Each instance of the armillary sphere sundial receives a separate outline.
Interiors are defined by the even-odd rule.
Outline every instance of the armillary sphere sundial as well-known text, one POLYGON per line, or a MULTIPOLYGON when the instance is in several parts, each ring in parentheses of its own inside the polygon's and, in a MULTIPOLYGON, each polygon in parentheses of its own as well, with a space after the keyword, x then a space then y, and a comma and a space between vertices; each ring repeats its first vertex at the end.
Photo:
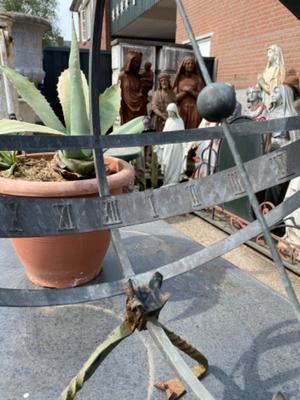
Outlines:
MULTIPOLYGON (((8 196, 0 197, 0 237, 30 237, 64 235, 110 228, 114 248, 123 272, 123 278, 117 281, 73 289, 51 290, 32 290, 0 289, 0 307, 36 307, 71 304, 93 301, 124 293, 123 285, 127 283, 126 290, 128 296, 126 313, 124 322, 92 357, 62 395, 61 400, 72 399, 110 351, 123 339, 137 329, 147 329, 157 345, 169 361, 182 381, 191 399, 214 399, 181 359, 171 342, 191 355, 200 365, 197 376, 203 375, 207 368, 207 361, 203 355, 159 323, 158 315, 167 298, 160 291, 161 281, 190 271, 209 261, 230 251, 259 233, 263 233, 297 319, 300 323, 300 306, 269 231, 272 226, 300 206, 300 193, 296 193, 265 216, 261 212, 255 193, 300 175, 300 164, 296 156, 300 153, 300 140, 278 150, 243 164, 233 139, 233 135, 260 135, 266 132, 286 131, 300 128, 300 117, 294 117, 260 123, 250 122, 228 126, 226 119, 231 113, 235 98, 233 90, 228 85, 212 83, 197 44, 181 0, 175 0, 186 29, 206 85, 199 97, 198 102, 207 118, 222 122, 220 127, 171 132, 163 134, 123 135, 101 136, 99 106, 100 77, 97 68, 101 62, 100 43, 105 0, 96 0, 93 15, 93 25, 90 58, 90 79, 91 129, 92 135, 88 137, 53 137, 36 135, 32 137, 4 135, 0 137, 0 149, 13 150, 20 148, 33 151, 82 148, 93 150, 100 196, 96 198, 42 199, 17 198, 8 196), (118 228, 167 218, 240 198, 248 195, 257 220, 225 239, 191 255, 151 271, 135 275, 125 248, 121 241, 118 228), (102 149, 194 141, 225 137, 237 166, 201 179, 141 192, 110 196, 106 179, 102 149), (223 190, 212 190, 217 187, 223 190)), ((172 389, 165 383, 161 384, 164 389, 169 390, 169 398, 175 399, 185 391, 177 381, 172 389)))

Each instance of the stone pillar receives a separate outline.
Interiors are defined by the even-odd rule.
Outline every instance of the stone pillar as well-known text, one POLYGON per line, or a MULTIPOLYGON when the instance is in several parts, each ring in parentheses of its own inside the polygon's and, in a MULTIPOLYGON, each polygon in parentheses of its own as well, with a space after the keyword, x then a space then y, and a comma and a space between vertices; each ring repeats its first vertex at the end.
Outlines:
MULTIPOLYGON (((37 86, 44 79, 45 75, 43 68, 43 59, 42 40, 44 33, 51 30, 51 26, 45 19, 20 13, 10 13, 14 20, 14 23, 12 27, 12 32, 14 47, 16 70, 20 73, 25 76, 37 86)), ((19 99, 20 109, 20 118, 25 121, 33 123, 37 121, 37 117, 30 107, 21 99, 19 99)))
MULTIPOLYGON (((6 13, 1 9, 0 12, 0 27, 3 31, 5 39, 5 43, 2 44, 3 48, 1 48, 3 60, 4 64, 12 68, 15 68, 15 62, 13 45, 12 40, 12 28, 14 21, 13 17, 6 13)), ((6 93, 3 75, 0 71, 0 94, 1 92, 0 101, 0 119, 4 118, 8 118, 8 111, 6 93)), ((17 117, 19 116, 19 110, 18 97, 16 92, 13 88, 11 84, 8 82, 9 91, 12 97, 11 100, 11 106, 14 110, 17 117)))
POLYGON ((12 27, 12 34, 14 42, 14 47, 16 67, 17 71, 27 77, 36 85, 37 85, 44 79, 45 75, 43 68, 43 60, 42 39, 44 34, 51 29, 51 25, 45 20, 41 18, 20 13, 9 13, 14 19, 14 23, 12 27))

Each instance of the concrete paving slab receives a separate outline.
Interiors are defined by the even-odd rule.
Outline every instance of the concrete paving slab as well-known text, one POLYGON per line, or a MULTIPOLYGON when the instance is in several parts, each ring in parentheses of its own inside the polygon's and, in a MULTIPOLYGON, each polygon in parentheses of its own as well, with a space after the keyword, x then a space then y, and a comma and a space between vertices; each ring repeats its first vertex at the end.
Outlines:
MULTIPOLYGON (((218 259, 200 267, 195 271, 172 279, 164 283, 163 289, 170 292, 172 296, 162 312, 161 321, 186 339, 206 355, 210 363, 209 373, 202 381, 217 400, 271 400, 273 392, 280 390, 286 394, 288 400, 300 400, 300 330, 293 316, 290 306, 284 298, 223 259, 218 259)), ((80 305, 33 309, 0 309, 0 400, 55 400, 68 382, 78 371, 95 347, 120 323, 125 307, 125 296, 120 296, 96 302, 80 305)), ((124 342, 110 355, 78 396, 78 400, 112 399, 161 400, 166 397, 152 386, 155 381, 170 378, 174 375, 146 332, 136 333, 124 342)), ((136 272, 141 272, 170 262, 199 250, 200 246, 173 229, 165 221, 122 229, 123 239, 136 272)), ((27 280, 8 240, 0 240, 0 286, 5 287, 33 287, 27 280)), ((113 251, 110 250, 105 260, 103 275, 96 281, 112 280, 121 276, 113 251)), ((194 364, 186 359, 190 366, 194 364)))

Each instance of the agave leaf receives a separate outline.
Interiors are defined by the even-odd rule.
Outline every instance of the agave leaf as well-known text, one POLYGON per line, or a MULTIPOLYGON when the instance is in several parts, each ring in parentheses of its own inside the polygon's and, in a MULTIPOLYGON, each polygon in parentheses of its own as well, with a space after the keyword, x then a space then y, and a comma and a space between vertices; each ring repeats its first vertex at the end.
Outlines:
POLYGON ((12 176, 17 165, 16 161, 15 163, 11 164, 6 170, 4 174, 4 176, 8 178, 12 176))
POLYGON ((5 174, 5 176, 9 177, 10 176, 12 175, 17 164, 17 158, 16 151, 0 151, 0 169, 4 169, 7 170, 5 174))
POLYGON ((8 67, 0 66, 0 68, 10 81, 13 85, 17 91, 39 117, 46 126, 55 130, 63 132, 65 131, 65 128, 60 121, 45 98, 35 86, 25 77, 14 70, 8 67))
POLYGON ((94 164, 93 160, 91 161, 82 160, 69 158, 70 157, 65 157, 64 152, 60 151, 59 150, 58 156, 61 163, 60 162, 60 167, 65 167, 71 171, 83 176, 86 176, 91 174, 94 170, 94 164))
POLYGON ((13 120, 5 119, 1 119, 0 122, 0 135, 3 134, 7 134, 30 133, 42 133, 54 135, 65 135, 65 131, 59 131, 46 126, 34 124, 13 120))
POLYGON ((6 161, 2 161, 0 157, 0 169, 6 169, 10 168, 11 164, 7 163, 6 161))
POLYGON ((66 132, 70 134, 70 78, 69 71, 68 69, 63 71, 59 77, 57 87, 57 91, 59 100, 62 107, 66 128, 66 132))
POLYGON ((90 150, 75 149, 73 150, 63 150, 64 157, 72 159, 76 159, 80 160, 91 161, 92 157, 92 151, 90 150))
POLYGON ((14 158, 10 151, 0 151, 0 166, 1 164, 1 163, 6 165, 10 165, 14 162, 15 162, 14 158))
POLYGON ((121 92, 120 85, 116 84, 111 86, 104 91, 100 96, 100 115, 101 133, 105 135, 112 126, 119 113, 121 101, 121 92))
POLYGON ((86 106, 86 110, 88 118, 89 121, 90 109, 90 105, 89 100, 90 102, 89 95, 89 89, 87 80, 83 72, 81 71, 82 84, 83 88, 84 97, 86 106))
POLYGON ((76 33, 75 31, 74 20, 72 22, 72 38, 70 55, 69 60, 70 84, 70 132, 71 135, 89 135, 89 124, 82 82, 80 66, 79 51, 76 33))
POLYGON ((145 129, 145 125, 144 120, 145 122, 145 117, 143 116, 139 116, 141 117, 137 117, 115 129, 111 134, 135 134, 143 132, 145 129))
MULTIPOLYGON (((70 112, 71 106, 71 90, 70 77, 70 73, 69 69, 65 69, 60 76, 58 81, 57 88, 58 95, 63 111, 64 119, 66 126, 66 130, 69 135, 71 131, 71 110, 70 112)), ((89 91, 87 81, 83 72, 81 70, 81 76, 82 82, 85 101, 86 105, 87 115, 89 114, 89 91)))

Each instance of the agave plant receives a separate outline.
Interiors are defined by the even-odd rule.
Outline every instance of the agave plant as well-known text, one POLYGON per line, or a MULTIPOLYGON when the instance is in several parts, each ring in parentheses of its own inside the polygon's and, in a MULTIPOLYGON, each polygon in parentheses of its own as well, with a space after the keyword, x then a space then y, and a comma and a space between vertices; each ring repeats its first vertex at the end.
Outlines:
MULTIPOLYGON (((0 134, 33 133, 38 133, 62 135, 90 135, 89 114, 90 110, 88 82, 80 68, 79 49, 73 21, 72 26, 72 40, 69 61, 69 68, 60 75, 57 87, 59 99, 62 107, 65 124, 65 127, 55 114, 48 102, 35 86, 27 78, 8 67, 0 66, 2 71, 13 85, 19 94, 28 104, 42 121, 44 126, 6 119, 0 120, 0 134)), ((79 150, 59 150, 56 157, 57 162, 60 168, 65 168, 80 176, 88 176, 94 169, 92 150, 77 149, 79 150)), ((106 134, 113 124, 119 112, 121 99, 120 85, 113 85, 105 90, 100 96, 100 113, 101 133, 106 134)), ((134 133, 141 133, 144 129, 144 117, 138 117, 114 130, 113 134, 134 133)), ((0 156, 0 168, 8 169, 10 174, 17 162, 16 152, 1 151, 0 156)))
POLYGON ((7 170, 6 175, 7 176, 8 176, 12 175, 15 168, 17 164, 17 152, 15 151, 10 151, 12 152, 6 151, 0 151, 0 169, 4 169, 7 170))

